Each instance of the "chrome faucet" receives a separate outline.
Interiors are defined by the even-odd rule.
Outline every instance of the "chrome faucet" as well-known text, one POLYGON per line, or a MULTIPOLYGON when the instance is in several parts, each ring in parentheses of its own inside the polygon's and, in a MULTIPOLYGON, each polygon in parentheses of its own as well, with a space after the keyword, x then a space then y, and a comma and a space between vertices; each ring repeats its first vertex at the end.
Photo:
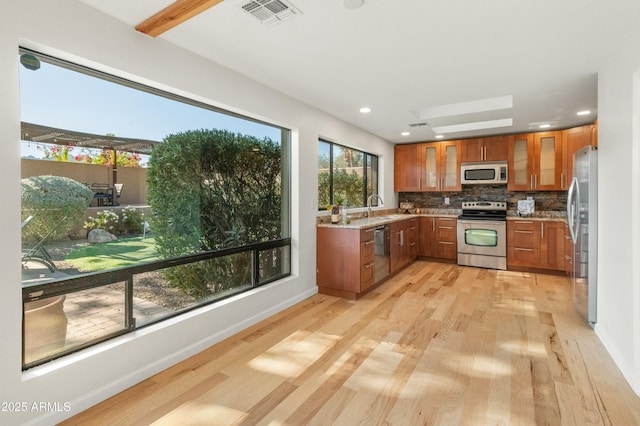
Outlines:
POLYGON ((380 204, 384 204, 384 203, 380 195, 376 194, 373 194, 369 196, 367 200, 368 218, 371 218, 371 211, 372 213, 371 205, 372 199, 377 198, 380 202, 380 204))

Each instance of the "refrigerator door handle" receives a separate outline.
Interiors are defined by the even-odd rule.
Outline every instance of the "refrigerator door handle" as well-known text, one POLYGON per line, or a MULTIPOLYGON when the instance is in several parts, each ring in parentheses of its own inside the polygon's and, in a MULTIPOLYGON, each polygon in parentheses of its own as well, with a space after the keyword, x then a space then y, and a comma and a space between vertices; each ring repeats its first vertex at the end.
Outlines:
POLYGON ((571 182, 568 192, 567 203, 567 213, 569 228, 572 240, 574 244, 576 243, 579 223, 578 216, 576 210, 579 209, 579 189, 578 182, 576 177, 574 177, 571 182))

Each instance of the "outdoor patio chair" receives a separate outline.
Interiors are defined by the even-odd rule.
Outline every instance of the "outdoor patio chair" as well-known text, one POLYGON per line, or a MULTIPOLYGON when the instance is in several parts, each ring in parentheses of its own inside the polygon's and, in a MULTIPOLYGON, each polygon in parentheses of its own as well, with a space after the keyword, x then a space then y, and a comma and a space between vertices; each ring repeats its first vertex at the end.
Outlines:
MULTIPOLYGON (((32 248, 23 251, 21 259, 22 267, 24 269, 28 269, 27 264, 29 262, 39 263, 47 267, 50 272, 54 272, 56 268, 52 258, 45 248, 44 245, 46 241, 60 226, 66 219, 64 216, 60 222, 49 230, 46 235, 39 240, 32 248)), ((34 217, 31 215, 22 222, 21 229, 28 225, 34 217)))

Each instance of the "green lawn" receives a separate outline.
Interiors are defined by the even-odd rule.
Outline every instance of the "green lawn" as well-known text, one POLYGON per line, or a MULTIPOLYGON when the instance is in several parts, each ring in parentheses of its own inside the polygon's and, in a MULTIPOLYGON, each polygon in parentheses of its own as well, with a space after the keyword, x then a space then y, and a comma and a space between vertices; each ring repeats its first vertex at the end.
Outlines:
POLYGON ((81 271, 86 272, 105 270, 129 266, 160 259, 155 249, 155 243, 154 238, 150 237, 145 238, 137 237, 125 238, 110 242, 95 244, 74 250, 65 257, 66 262, 81 271))

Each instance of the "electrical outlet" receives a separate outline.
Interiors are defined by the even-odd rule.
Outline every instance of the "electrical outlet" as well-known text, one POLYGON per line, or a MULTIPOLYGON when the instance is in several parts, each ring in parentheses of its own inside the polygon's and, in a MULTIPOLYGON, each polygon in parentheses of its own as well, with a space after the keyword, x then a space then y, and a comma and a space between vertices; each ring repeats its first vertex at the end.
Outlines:
POLYGON ((450 198, 448 197, 444 197, 444 204, 449 205, 450 203, 450 198))

